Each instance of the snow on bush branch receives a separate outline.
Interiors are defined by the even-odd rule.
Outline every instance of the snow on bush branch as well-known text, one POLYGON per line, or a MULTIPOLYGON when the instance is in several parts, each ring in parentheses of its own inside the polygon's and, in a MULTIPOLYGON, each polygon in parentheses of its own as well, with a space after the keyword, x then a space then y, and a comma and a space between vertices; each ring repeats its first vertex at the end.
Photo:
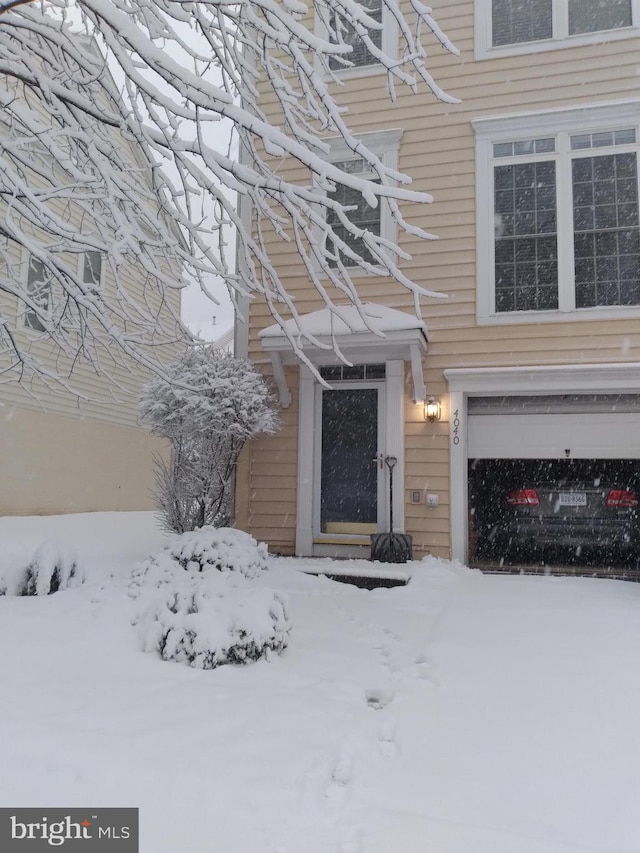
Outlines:
POLYGON ((208 344, 189 348, 166 368, 167 378, 156 377, 142 388, 139 407, 140 418, 155 433, 169 440, 171 444, 170 460, 156 456, 156 500, 164 528, 179 533, 212 524, 228 524, 234 472, 240 452, 247 440, 275 432, 279 425, 275 402, 263 376, 245 359, 234 357, 208 344))
POLYGON ((84 582, 84 573, 78 564, 78 559, 72 548, 64 543, 47 540, 42 543, 30 558, 16 559, 5 564, 0 561, 0 595, 31 596, 41 596, 76 587, 84 582))
POLYGON ((205 528, 173 537, 162 551, 137 564, 132 575, 130 594, 140 607, 134 619, 145 651, 158 653, 163 660, 185 663, 195 668, 212 669, 224 664, 243 664, 281 652, 287 647, 291 627, 284 598, 260 582, 267 569, 267 547, 240 530, 205 528))
MULTIPOLYGON (((168 0, 57 0, 53 3, 0 1, 0 288, 36 315, 45 333, 72 359, 77 353, 100 367, 114 357, 112 345, 158 370, 152 346, 180 335, 168 294, 177 285, 176 268, 206 289, 212 275, 222 277, 234 295, 263 297, 277 321, 284 311, 296 316, 295 307, 269 256, 265 230, 294 239, 308 277, 330 305, 327 281, 355 305, 360 305, 350 266, 365 267, 371 275, 392 276, 416 292, 421 292, 399 269, 400 252, 381 236, 367 233, 362 254, 352 247, 362 235, 347 209, 330 193, 337 183, 354 188, 372 206, 385 199, 400 230, 430 236, 403 220, 399 201, 429 202, 429 195, 407 189, 408 179, 388 167, 356 137, 335 98, 336 66, 348 64, 352 41, 360 39, 386 71, 391 98, 399 84, 414 90, 425 84, 439 100, 454 101, 437 87, 425 66, 426 40, 457 53, 420 0, 401 6, 394 0, 381 0, 397 26, 401 43, 397 59, 376 46, 375 32, 382 28, 356 0, 317 0, 311 7, 296 0, 247 0, 229 3, 200 0, 186 5, 168 0), (25 276, 18 275, 15 246, 25 248, 40 262, 53 286, 54 305, 43 305, 24 285, 25 276), (95 292, 78 274, 77 256, 90 250, 105 255, 116 282, 115 293, 95 292), (376 179, 361 178, 328 163, 326 138, 334 136, 363 158, 376 179), (236 160, 223 150, 215 123, 234 128, 238 148, 248 156, 236 160), (279 174, 282 160, 297 161, 307 176, 295 183, 279 174), (237 195, 254 211, 250 229, 236 211, 237 195), (230 230, 237 231, 238 265, 231 256, 230 230), (141 290, 132 289, 126 273, 133 263, 141 290), (313 33, 314 16, 322 21, 325 37, 313 33), (336 230, 327 223, 327 212, 342 226, 336 230)), ((22 373, 45 369, 31 348, 23 346, 6 310, 0 318, 0 341, 22 373)))

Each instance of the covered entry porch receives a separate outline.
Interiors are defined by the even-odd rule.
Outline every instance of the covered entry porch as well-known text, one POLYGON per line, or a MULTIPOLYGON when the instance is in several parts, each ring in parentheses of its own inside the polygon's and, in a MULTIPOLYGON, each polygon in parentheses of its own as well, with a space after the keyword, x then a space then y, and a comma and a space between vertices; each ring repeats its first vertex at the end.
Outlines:
POLYGON ((423 322, 410 314, 384 306, 366 303, 361 312, 353 306, 319 310, 261 332, 262 347, 270 356, 282 406, 288 408, 296 391, 286 384, 285 365, 298 364, 297 490, 295 551, 298 556, 367 557, 371 534, 387 530, 390 516, 390 458, 397 460, 393 472, 393 519, 396 532, 405 532, 404 483, 404 443, 405 373, 409 381, 408 392, 413 400, 423 401, 426 395, 421 364, 427 349, 427 332, 423 322))

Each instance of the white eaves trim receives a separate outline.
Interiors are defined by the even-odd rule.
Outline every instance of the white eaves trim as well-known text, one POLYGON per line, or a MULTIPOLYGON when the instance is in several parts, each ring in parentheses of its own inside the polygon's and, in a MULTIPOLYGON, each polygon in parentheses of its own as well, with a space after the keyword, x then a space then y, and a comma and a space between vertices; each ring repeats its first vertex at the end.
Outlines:
MULTIPOLYGON (((397 154, 402 136, 405 131, 401 128, 394 128, 381 131, 364 132, 358 135, 359 140, 363 142, 369 149, 379 157, 392 153, 397 154)), ((330 161, 335 162, 345 161, 351 159, 358 159, 359 155, 350 148, 342 136, 323 138, 322 141, 330 147, 330 161)))
POLYGON ((535 395, 564 394, 628 392, 640 391, 640 363, 609 363, 601 364, 560 365, 500 368, 453 368, 444 371, 444 376, 448 383, 450 392, 459 392, 468 396, 479 395, 535 395))
POLYGON ((564 130, 586 132, 602 128, 606 129, 629 122, 636 123, 640 122, 640 98, 569 106, 543 110, 479 117, 470 121, 475 133, 477 142, 492 142, 498 137, 500 141, 519 138, 524 134, 533 134, 539 136, 564 130))

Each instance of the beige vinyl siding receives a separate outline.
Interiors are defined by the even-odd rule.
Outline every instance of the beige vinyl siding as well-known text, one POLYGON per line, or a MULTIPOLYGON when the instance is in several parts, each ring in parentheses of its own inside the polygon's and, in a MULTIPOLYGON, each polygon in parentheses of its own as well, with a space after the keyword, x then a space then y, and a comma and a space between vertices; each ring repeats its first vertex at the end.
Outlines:
MULTIPOLYGON (((637 72, 640 37, 600 43, 476 61, 474 57, 474 2, 433 1, 434 17, 461 51, 461 58, 452 57, 434 43, 426 62, 440 86, 463 102, 455 106, 438 103, 426 91, 416 97, 398 87, 396 103, 388 104, 384 75, 370 74, 346 80, 339 92, 340 103, 349 108, 351 125, 362 133, 390 128, 404 128, 399 151, 399 169, 412 176, 412 188, 433 194, 432 205, 403 205, 405 218, 438 236, 438 241, 423 241, 403 234, 400 245, 413 256, 403 267, 420 286, 447 294, 447 300, 422 299, 422 310, 429 332, 429 350, 424 363, 426 387, 443 400, 443 419, 437 424, 426 423, 406 392, 405 450, 406 528, 413 535, 417 553, 449 554, 449 431, 448 390, 442 370, 458 367, 640 362, 640 319, 578 319, 486 325, 476 323, 476 253, 475 140, 471 122, 477 118, 640 97, 640 86, 637 72), (435 509, 410 503, 410 491, 427 489, 439 495, 441 504, 435 509)), ((260 475, 250 483, 252 529, 283 538, 282 528, 289 530, 292 542, 295 528, 295 479, 290 470, 281 476, 273 466, 273 477, 286 477, 292 491, 293 515, 288 504, 278 516, 267 506, 270 489, 268 439, 260 450, 250 450, 252 466, 260 459, 260 475)), ((293 246, 273 238, 273 256, 284 282, 295 297, 299 313, 323 307, 303 274, 293 246)), ((412 312, 412 296, 394 283, 361 277, 358 281, 361 298, 412 312)), ((264 305, 257 301, 251 308, 250 354, 260 364, 266 363, 256 332, 273 321, 264 305)), ((283 413, 289 430, 294 431, 297 380, 289 383, 295 399, 290 411, 283 413)))
MULTIPOLYGON (((41 333, 25 328, 21 314, 22 309, 17 300, 2 293, 0 304, 12 321, 18 343, 32 352, 52 371, 63 377, 76 392, 77 396, 66 392, 54 383, 48 384, 37 378, 31 380, 27 388, 14 381, 0 381, 0 402, 36 410, 43 407, 48 411, 71 417, 92 417, 102 421, 131 426, 137 425, 137 404, 141 385, 150 378, 148 371, 128 358, 115 343, 106 352, 103 348, 98 352, 103 374, 98 374, 91 363, 83 358, 69 358, 41 333)), ((145 297, 142 274, 134 267, 124 267, 120 269, 121 282, 129 294, 148 310, 153 304, 150 296, 145 297)), ((14 269, 1 273, 25 280, 29 254, 16 246, 14 269)), ((113 293, 116 288, 109 264, 105 260, 102 288, 113 293)), ((152 356, 170 359, 176 353, 176 346, 157 347, 152 356)), ((178 314, 180 293, 177 289, 168 296, 173 303, 172 310, 178 314)), ((9 365, 11 353, 4 353, 0 358, 3 370, 9 365)), ((165 311, 165 322, 170 315, 168 307, 165 311)), ((5 379, 12 374, 4 373, 5 379)))
MULTIPOLYGON (((137 425, 137 402, 141 385, 150 378, 148 372, 125 356, 118 346, 99 349, 98 357, 102 367, 102 375, 98 374, 90 363, 82 358, 68 358, 42 334, 24 328, 22 304, 5 294, 0 292, 0 309, 10 319, 9 327, 14 328, 17 341, 42 359, 47 368, 67 380, 78 396, 64 392, 60 387, 34 379, 26 388, 4 380, 13 375, 6 372, 11 362, 9 353, 0 353, 0 402, 6 406, 19 406, 36 411, 40 409, 74 418, 94 418, 103 422, 131 426, 137 425)), ((159 313, 166 327, 173 323, 172 316, 180 317, 180 290, 167 291, 165 305, 161 305, 158 295, 152 288, 145 288, 146 272, 124 262, 118 269, 121 284, 130 298, 138 302, 144 314, 159 313)), ((102 233, 82 208, 68 198, 51 202, 51 209, 71 227, 89 238, 97 232, 98 240, 109 242, 110 235, 102 233)), ((13 265, 11 269, 0 268, 0 276, 25 281, 29 256, 27 251, 14 244, 10 248, 13 265)), ((127 153, 140 165, 140 182, 152 177, 138 150, 114 131, 114 141, 117 146, 129 145, 127 153)), ((104 258, 102 288, 108 294, 115 294, 115 278, 109 262, 104 258)), ((176 346, 155 347, 152 356, 168 360, 176 353, 176 346)), ((31 238, 45 246, 51 242, 51 237, 44 231, 29 227, 31 238)), ((23 97, 22 87, 18 82, 5 79, 0 85, 13 92, 17 98, 23 97)), ((30 101, 30 108, 40 109, 44 125, 51 122, 43 104, 30 101)), ((164 273, 172 275, 178 285, 182 279, 182 270, 171 270, 164 264, 164 273)), ((51 166, 59 172, 62 186, 70 177, 53 162, 51 166)), ((68 253, 64 259, 76 270, 77 256, 68 253)), ((32 173, 29 178, 33 186, 43 185, 43 179, 32 173)), ((5 215, 6 207, 0 203, 0 217, 5 215)), ((176 328, 176 339, 181 338, 176 328)))
POLYGON ((61 415, 4 406, 0 411, 0 514, 25 515, 115 510, 120 511, 153 509, 151 491, 153 484, 153 453, 167 453, 165 442, 149 435, 146 431, 88 419, 67 418, 61 415))
MULTIPOLYGON (((258 439, 247 444, 239 462, 236 480, 236 525, 249 532, 259 540, 268 542, 272 553, 293 554, 295 549, 295 538, 297 487, 297 423, 298 419, 297 368, 287 368, 286 373, 289 386, 293 393, 293 401, 288 409, 281 410, 281 428, 277 434, 268 438, 258 439)), ((270 373, 265 365, 265 373, 270 373)))

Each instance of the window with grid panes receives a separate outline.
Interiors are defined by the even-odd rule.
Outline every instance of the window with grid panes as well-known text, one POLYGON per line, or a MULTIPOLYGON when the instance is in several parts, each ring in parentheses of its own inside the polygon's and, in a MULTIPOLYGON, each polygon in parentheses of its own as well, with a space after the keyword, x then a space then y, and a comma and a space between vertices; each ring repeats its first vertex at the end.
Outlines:
MULTIPOLYGON (((342 205, 352 209, 347 214, 351 222, 361 229, 376 235, 381 235, 381 216, 382 204, 378 204, 375 208, 370 206, 358 191, 344 185, 337 185, 334 191, 329 194, 329 198, 334 199, 342 205)), ((375 264, 376 260, 367 248, 362 239, 351 233, 342 223, 337 213, 331 210, 327 210, 327 220, 337 237, 356 253, 360 255, 370 263, 375 264)), ((337 167, 348 173, 372 179, 373 175, 367 171, 367 164, 361 159, 338 162, 334 163, 337 167)), ((331 262, 333 266, 337 265, 337 255, 340 254, 342 263, 349 267, 354 263, 344 251, 340 252, 335 246, 336 259, 331 262)))
POLYGON ((637 157, 637 128, 591 133, 559 133, 550 137, 493 143, 492 150, 494 239, 493 244, 493 312, 497 315, 516 312, 566 311, 607 307, 640 305, 640 229, 637 157), (570 194, 569 203, 561 203, 560 193, 570 194))
POLYGON ((485 16, 490 13, 491 19, 491 46, 496 47, 557 40, 594 33, 613 31, 631 27, 634 22, 637 0, 476 0, 477 15, 485 16))
MULTIPOLYGON (((369 66, 378 62, 362 39, 357 33, 354 26, 343 22, 341 34, 343 43, 352 47, 352 51, 344 56, 344 59, 334 58, 330 59, 330 67, 334 70, 354 67, 359 68, 369 66)), ((363 4, 369 17, 379 23, 383 21, 383 5, 381 0, 367 0, 363 4)), ((369 29, 369 37, 376 48, 381 49, 383 29, 369 29)))

